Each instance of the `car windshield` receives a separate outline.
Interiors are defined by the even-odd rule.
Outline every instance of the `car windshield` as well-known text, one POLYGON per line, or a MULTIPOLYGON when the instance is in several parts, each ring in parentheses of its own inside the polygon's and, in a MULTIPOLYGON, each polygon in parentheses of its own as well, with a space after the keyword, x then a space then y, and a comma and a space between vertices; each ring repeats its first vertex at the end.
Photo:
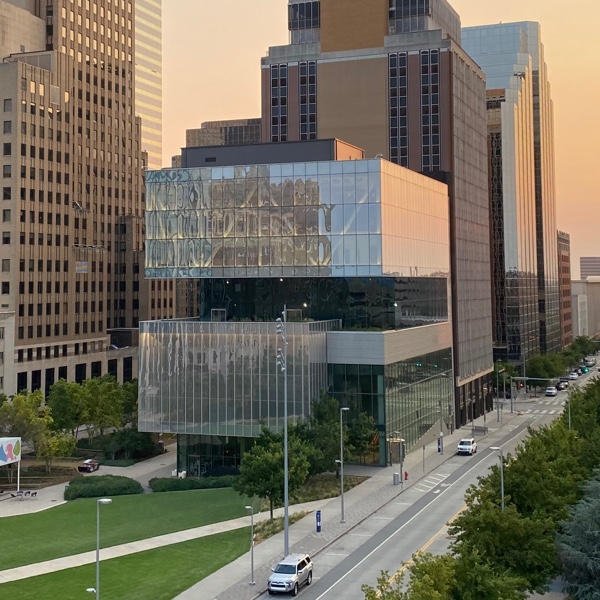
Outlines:
POLYGON ((460 444, 463 445, 467 446, 472 444, 471 440, 461 440, 460 444))
POLYGON ((278 564, 275 569, 274 571, 275 573, 284 574, 294 574, 296 573, 296 569, 294 565, 284 564, 278 564))

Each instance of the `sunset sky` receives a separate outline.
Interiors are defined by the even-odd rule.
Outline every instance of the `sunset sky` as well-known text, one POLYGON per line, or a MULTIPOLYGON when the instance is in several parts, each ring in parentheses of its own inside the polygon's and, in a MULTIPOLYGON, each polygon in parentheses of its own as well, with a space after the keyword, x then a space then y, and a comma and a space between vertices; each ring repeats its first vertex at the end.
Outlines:
MULTIPOLYGON (((199 126, 204 121, 260 116, 259 62, 269 46, 287 44, 287 0, 163 0, 163 128, 163 157, 165 166, 170 165, 170 159, 185 143, 185 129, 199 126)), ((579 276, 579 256, 600 256, 600 170, 598 145, 600 136, 600 121, 598 107, 600 96, 600 70, 597 57, 600 4, 595 0, 580 0, 572 4, 549 0, 450 0, 461 16, 463 26, 526 20, 540 21, 555 106, 555 127, 558 228, 571 233, 573 278, 579 276)))

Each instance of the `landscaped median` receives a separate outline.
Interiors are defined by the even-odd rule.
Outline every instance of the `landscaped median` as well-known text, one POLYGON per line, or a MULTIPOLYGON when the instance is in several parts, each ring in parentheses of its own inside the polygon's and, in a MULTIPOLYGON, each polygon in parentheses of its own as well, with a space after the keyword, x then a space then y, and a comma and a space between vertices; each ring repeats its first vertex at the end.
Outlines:
MULTIPOLYGON (((116 559, 101 561, 101 587, 103 600, 170 600, 206 577, 249 551, 250 531, 249 527, 147 551, 141 552, 116 559)), ((95 586, 95 565, 92 564, 0 585, 0 598, 18 598, 22 600, 42 600, 58 598, 62 600, 80 600, 86 596, 85 589, 95 586)), ((103 517, 114 507, 114 503, 103 512, 103 517)))

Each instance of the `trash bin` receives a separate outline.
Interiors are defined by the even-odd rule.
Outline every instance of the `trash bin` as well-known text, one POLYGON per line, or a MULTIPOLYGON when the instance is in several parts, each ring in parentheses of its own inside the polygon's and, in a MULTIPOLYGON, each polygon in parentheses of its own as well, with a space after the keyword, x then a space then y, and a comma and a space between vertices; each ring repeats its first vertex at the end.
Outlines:
POLYGON ((393 473, 393 485, 395 486, 400 485, 400 473, 393 473))

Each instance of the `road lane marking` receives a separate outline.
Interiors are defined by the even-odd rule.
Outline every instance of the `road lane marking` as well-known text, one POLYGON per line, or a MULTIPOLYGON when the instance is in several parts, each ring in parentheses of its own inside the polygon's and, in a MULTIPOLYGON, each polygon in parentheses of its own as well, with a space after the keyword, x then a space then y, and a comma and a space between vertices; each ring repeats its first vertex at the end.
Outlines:
MULTIPOLYGON (((343 580, 351 574, 381 548, 432 505, 436 500, 440 499, 449 488, 445 488, 441 493, 433 497, 431 501, 400 527, 390 535, 370 552, 354 566, 345 572, 345 574, 314 600, 320 600, 323 598, 343 580)), ((496 453, 491 453, 469 469, 454 482, 452 482, 451 486, 460 481, 474 470, 478 468, 484 461, 490 458, 496 459, 496 453)))

